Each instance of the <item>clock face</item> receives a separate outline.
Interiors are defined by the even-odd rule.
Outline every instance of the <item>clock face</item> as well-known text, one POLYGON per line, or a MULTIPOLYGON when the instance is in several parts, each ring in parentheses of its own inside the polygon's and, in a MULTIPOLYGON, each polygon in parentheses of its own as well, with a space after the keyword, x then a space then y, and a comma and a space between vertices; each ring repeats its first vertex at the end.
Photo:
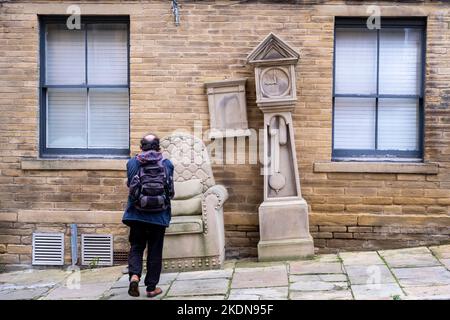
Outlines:
POLYGON ((261 91, 264 97, 270 98, 275 97, 282 97, 290 94, 290 81, 288 71, 283 68, 279 67, 272 67, 266 69, 262 71, 261 75, 260 80, 261 91))

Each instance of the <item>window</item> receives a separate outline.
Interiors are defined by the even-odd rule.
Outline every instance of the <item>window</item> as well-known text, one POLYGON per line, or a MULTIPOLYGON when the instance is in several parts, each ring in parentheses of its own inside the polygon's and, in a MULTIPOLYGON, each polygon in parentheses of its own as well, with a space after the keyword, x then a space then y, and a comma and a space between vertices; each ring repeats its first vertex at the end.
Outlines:
POLYGON ((333 159, 364 158, 421 158, 423 138, 423 92, 425 25, 425 20, 403 20, 381 19, 381 29, 367 29, 365 19, 349 19, 337 18, 335 30, 335 55, 333 101, 333 159))
POLYGON ((98 155, 105 156, 129 155, 129 18, 119 17, 81 17, 81 29, 67 29, 65 18, 41 17, 41 40, 40 95, 41 99, 40 148, 41 156, 80 155, 98 155))

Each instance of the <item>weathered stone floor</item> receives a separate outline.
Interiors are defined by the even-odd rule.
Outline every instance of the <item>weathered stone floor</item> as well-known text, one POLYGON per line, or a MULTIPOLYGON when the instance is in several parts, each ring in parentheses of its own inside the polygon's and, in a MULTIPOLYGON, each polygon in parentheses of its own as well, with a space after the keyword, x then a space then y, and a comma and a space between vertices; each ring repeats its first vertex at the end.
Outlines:
MULTIPOLYGON (((390 300, 407 299, 450 299, 450 245, 366 252, 348 252, 320 255, 311 260, 264 263, 249 261, 227 261, 223 270, 176 273, 162 273, 160 286, 164 291, 163 295, 154 299, 187 299, 242 300, 289 299, 296 300, 337 299, 341 300, 354 299, 386 299, 390 300)), ((149 299, 144 296, 145 288, 142 283, 141 298, 132 298, 127 295, 128 276, 122 274, 123 266, 83 270, 75 272, 58 269, 32 270, 20 271, 0 274, 0 299, 112 299, 149 299)))

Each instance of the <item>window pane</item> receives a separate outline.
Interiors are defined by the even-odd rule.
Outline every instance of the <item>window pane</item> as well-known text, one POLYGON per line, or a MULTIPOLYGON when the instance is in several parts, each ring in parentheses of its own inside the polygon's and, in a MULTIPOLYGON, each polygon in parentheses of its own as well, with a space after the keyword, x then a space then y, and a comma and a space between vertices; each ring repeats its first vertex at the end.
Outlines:
POLYGON ((422 74, 421 70, 422 58, 422 31, 417 29, 406 28, 402 29, 384 29, 380 30, 380 62, 379 85, 380 94, 419 94, 422 74))
POLYGON ((85 89, 49 89, 47 96, 48 101, 47 118, 47 147, 54 148, 87 148, 86 108, 87 106, 87 95, 85 89))
POLYGON ((65 25, 47 25, 46 44, 46 84, 57 85, 79 85, 85 83, 85 30, 68 30, 65 25))
POLYGON ((385 150, 419 150, 419 144, 418 133, 419 131, 419 118, 418 109, 419 102, 415 99, 380 99, 378 109, 378 149, 385 150))
POLYGON ((336 29, 335 64, 335 92, 339 94, 376 94, 377 63, 377 33, 366 29, 349 29, 342 28, 336 29))
POLYGON ((375 149, 375 118, 376 114, 375 109, 375 99, 359 98, 335 98, 334 119, 334 149, 375 149))
POLYGON ((93 84, 126 85, 128 82, 128 76, 127 29, 126 24, 97 24, 88 26, 88 83, 93 84))
POLYGON ((129 148, 129 110, 128 89, 89 89, 89 147, 100 148, 129 148))

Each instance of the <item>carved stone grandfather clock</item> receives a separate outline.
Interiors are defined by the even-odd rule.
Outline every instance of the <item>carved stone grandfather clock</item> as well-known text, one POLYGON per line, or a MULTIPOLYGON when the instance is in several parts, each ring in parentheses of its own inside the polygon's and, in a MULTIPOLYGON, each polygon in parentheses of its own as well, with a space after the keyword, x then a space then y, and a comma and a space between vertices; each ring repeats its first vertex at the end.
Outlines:
POLYGON ((264 115, 264 202, 260 205, 259 210, 260 240, 258 244, 258 256, 260 261, 290 259, 306 257, 314 254, 313 240, 309 232, 308 215, 308 206, 301 194, 299 174, 295 148, 294 131, 291 113, 295 107, 296 100, 295 65, 299 58, 299 54, 271 32, 248 56, 247 63, 255 66, 255 74, 257 105, 264 115))

